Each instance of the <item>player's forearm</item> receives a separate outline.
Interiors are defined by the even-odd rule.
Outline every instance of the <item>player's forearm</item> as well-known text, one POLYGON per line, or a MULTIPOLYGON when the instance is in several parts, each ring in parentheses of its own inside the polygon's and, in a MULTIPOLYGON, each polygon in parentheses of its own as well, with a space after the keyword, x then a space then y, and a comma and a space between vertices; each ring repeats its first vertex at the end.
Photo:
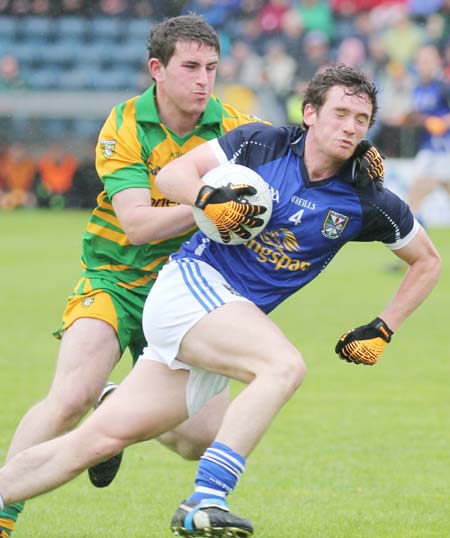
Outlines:
POLYGON ((193 162, 182 157, 170 163, 161 169, 156 178, 156 183, 159 189, 168 199, 173 200, 181 204, 187 204, 193 206, 197 197, 198 192, 203 185, 199 172, 193 162))
POLYGON ((164 207, 144 207, 135 209, 133 217, 127 221, 124 231, 132 244, 139 245, 151 242, 159 241, 171 238, 187 231, 195 226, 192 210, 191 206, 181 205, 182 206, 164 207))
POLYGON ((430 255, 413 263, 410 267, 395 295, 390 303, 380 315, 393 332, 418 308, 418 307, 428 296, 438 281, 441 269, 441 261, 438 253, 435 251, 430 255))
POLYGON ((156 184, 158 188, 168 199, 173 200, 181 204, 186 204, 194 206, 200 189, 205 185, 201 178, 210 170, 218 166, 219 162, 215 154, 208 143, 204 143, 180 157, 164 166, 156 176, 156 184))

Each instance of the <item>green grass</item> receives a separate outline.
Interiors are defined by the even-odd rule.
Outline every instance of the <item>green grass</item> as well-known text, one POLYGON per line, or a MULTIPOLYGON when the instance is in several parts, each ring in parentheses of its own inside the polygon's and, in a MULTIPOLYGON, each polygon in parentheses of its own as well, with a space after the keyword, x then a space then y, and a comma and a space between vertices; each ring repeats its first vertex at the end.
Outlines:
MULTIPOLYGON (((450 257, 450 229, 436 229, 429 231, 445 262, 441 281, 424 305, 398 330, 380 362, 373 368, 351 365, 337 359, 333 347, 343 331, 373 319, 392 295, 402 275, 383 271, 393 257, 382 245, 349 245, 319 278, 272 314, 305 357, 309 370, 305 383, 280 414, 248 462, 247 470, 230 501, 232 509, 253 520, 258 538, 448 538, 450 534, 450 356, 449 335, 450 273, 447 264, 450 257)), ((89 214, 82 212, 22 212, 0 214, 2 270, 0 364, 0 455, 2 460, 18 420, 30 405, 45 395, 52 376, 58 346, 50 333, 58 326, 65 299, 78 278, 80 238, 89 214)), ((110 487, 100 491, 90 486, 86 473, 59 490, 28 502, 14 538, 102 538, 106 537, 155 538, 169 537, 168 524, 176 505, 190 492, 197 464, 184 461, 153 442, 128 448, 118 477, 110 487)), ((113 375, 118 381, 129 370, 131 360, 126 356, 113 375)))

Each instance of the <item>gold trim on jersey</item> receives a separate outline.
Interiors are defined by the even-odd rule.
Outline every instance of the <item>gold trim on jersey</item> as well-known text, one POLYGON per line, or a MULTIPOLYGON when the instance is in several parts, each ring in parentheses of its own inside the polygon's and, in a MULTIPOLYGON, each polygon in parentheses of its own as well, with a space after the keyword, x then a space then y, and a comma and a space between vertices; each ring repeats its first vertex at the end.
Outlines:
POLYGON ((133 282, 129 283, 121 282, 117 282, 117 285, 122 287, 126 289, 131 289, 140 287, 144 286, 149 283, 148 282, 152 280, 156 280, 158 273, 151 273, 151 274, 144 276, 137 280, 133 282))
POLYGON ((131 245, 126 235, 122 233, 108 229, 96 224, 89 222, 87 226, 87 232, 91 233, 94 235, 99 236, 112 241, 122 246, 131 245))
POLYGON ((95 209, 94 215, 117 227, 121 229, 121 226, 119 221, 116 215, 112 215, 106 211, 104 207, 99 207, 95 209))

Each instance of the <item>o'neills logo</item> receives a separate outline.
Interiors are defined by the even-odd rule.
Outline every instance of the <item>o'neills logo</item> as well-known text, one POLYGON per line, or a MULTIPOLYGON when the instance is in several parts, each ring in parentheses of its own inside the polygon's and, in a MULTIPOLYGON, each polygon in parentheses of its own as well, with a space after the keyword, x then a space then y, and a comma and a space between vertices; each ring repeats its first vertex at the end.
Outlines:
POLYGON ((283 228, 275 231, 261 233, 254 239, 246 243, 247 248, 250 248, 257 256, 257 260, 263 263, 269 263, 274 265, 275 270, 285 269, 291 271, 305 271, 309 269, 311 263, 300 259, 291 257, 290 253, 300 252, 300 247, 294 234, 288 229, 283 228))

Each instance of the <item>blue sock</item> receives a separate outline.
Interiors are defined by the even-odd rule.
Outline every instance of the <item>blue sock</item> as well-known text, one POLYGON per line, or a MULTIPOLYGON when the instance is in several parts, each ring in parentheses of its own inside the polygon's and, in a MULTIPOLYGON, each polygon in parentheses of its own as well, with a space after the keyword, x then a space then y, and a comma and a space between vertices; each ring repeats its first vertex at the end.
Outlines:
POLYGON ((196 503, 207 498, 218 498, 223 500, 234 488, 245 468, 245 458, 240 455, 222 443, 214 442, 205 452, 201 458, 198 468, 197 475, 195 481, 196 487, 194 492, 187 501, 196 503))

